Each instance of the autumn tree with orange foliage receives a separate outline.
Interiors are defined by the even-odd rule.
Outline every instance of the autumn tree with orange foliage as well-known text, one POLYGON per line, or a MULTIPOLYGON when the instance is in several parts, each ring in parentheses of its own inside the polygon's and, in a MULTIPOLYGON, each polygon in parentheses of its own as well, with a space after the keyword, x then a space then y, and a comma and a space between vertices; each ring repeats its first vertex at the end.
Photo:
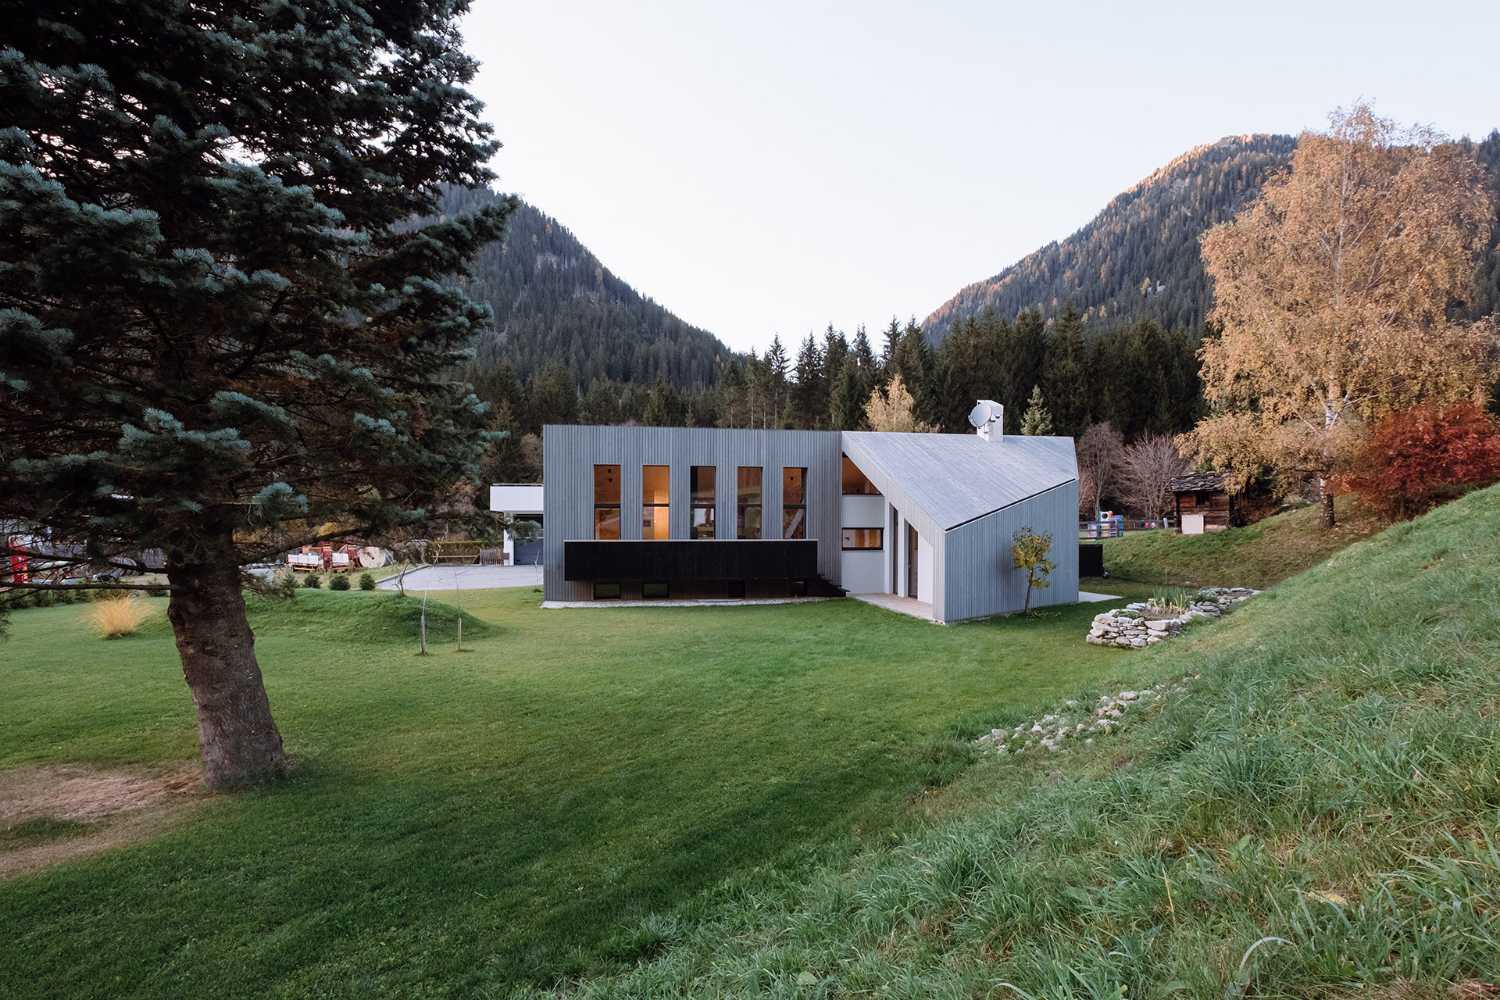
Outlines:
POLYGON ((1399 409, 1478 398, 1494 372, 1495 332, 1489 321, 1467 324, 1450 321, 1450 308, 1470 295, 1476 257, 1485 245, 1492 209, 1474 154, 1426 127, 1400 128, 1361 104, 1332 113, 1328 133, 1303 133, 1288 171, 1269 181, 1256 201, 1234 219, 1205 233, 1202 258, 1214 285, 1213 319, 1223 330, 1202 347, 1204 394, 1214 411, 1184 440, 1193 458, 1226 471, 1232 488, 1240 487, 1264 465, 1288 480, 1315 480, 1321 492, 1326 526, 1334 525, 1332 478, 1359 446, 1363 426, 1399 409))
POLYGON ((1355 471, 1339 477, 1339 486, 1360 495, 1395 517, 1410 517, 1469 490, 1500 481, 1500 428, 1493 417, 1472 402, 1446 407, 1420 407, 1391 414, 1378 423, 1355 459, 1355 471))

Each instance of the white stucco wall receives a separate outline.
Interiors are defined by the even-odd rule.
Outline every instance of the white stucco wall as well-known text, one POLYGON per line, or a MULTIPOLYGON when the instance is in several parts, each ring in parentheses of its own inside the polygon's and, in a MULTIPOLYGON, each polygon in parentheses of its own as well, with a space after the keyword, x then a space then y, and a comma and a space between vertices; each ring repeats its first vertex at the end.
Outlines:
POLYGON ((876 528, 884 526, 885 502, 882 496, 841 496, 841 526, 846 527, 861 527, 876 528))
MULTIPOLYGON (((887 549, 862 551, 841 551, 841 570, 840 585, 849 593, 854 594, 883 592, 886 588, 886 567, 887 549)), ((841 496, 841 526, 845 528, 885 528, 886 506, 883 496, 841 496)), ((889 544, 889 539, 884 539, 883 544, 889 544)))
POLYGON ((490 510, 496 512, 538 514, 543 512, 544 487, 540 485, 522 484, 497 484, 490 486, 490 510))

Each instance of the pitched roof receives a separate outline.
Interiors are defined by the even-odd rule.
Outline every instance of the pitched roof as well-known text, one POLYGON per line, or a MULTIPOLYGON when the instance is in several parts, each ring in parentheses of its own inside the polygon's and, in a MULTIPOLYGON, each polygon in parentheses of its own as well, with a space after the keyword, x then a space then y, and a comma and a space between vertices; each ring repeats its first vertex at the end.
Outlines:
POLYGON ((1170 487, 1173 492, 1219 491, 1224 489, 1224 478, 1222 474, 1213 472, 1200 472, 1177 477, 1171 480, 1170 487))
POLYGON ((867 432, 843 432, 844 452, 879 487, 883 478, 897 484, 943 531, 1077 479, 1076 454, 1072 437, 1007 436, 988 442, 972 434, 946 434, 867 432))

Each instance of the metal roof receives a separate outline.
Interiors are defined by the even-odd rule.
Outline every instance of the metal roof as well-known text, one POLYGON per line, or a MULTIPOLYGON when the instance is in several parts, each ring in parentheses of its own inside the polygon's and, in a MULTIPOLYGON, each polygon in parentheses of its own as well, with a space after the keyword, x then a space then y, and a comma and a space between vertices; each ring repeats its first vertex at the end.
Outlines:
POLYGON ((883 480, 897 484, 939 528, 946 530, 1077 479, 1076 453, 1072 437, 1006 436, 988 441, 971 434, 845 432, 841 435, 845 453, 880 488, 883 480))
POLYGON ((1225 486, 1222 474, 1211 472, 1200 472, 1177 477, 1171 480, 1170 487, 1173 492, 1185 492, 1218 491, 1223 490, 1225 486))

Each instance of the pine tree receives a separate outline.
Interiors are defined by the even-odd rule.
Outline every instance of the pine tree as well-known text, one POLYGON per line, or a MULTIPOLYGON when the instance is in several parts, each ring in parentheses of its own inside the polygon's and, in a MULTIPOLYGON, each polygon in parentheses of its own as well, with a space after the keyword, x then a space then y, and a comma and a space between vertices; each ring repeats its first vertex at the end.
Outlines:
POLYGON ((1077 438, 1089 424, 1094 405, 1091 397, 1087 345, 1084 339, 1082 320, 1078 311, 1070 306, 1054 322, 1049 345, 1046 352, 1047 364, 1044 380, 1046 397, 1051 401, 1050 407, 1058 434, 1077 438))
POLYGON ((824 358, 813 335, 809 333, 804 340, 798 354, 796 366, 796 386, 793 394, 795 417, 798 427, 815 428, 822 424, 828 411, 827 388, 824 366, 824 358))
POLYGON ((1053 424, 1051 415, 1047 409, 1040 385, 1033 388, 1028 401, 1027 408, 1021 422, 1021 434, 1031 436, 1049 436, 1053 434, 1053 424))
POLYGON ((131 553, 154 547, 165 552, 169 618, 196 709, 207 784, 218 789, 279 775, 287 768, 242 600, 240 567, 306 542, 409 525, 458 481, 475 479, 487 446, 485 406, 450 373, 463 370, 464 348, 489 321, 489 311, 445 283, 500 232, 515 203, 503 197, 471 215, 412 225, 437 213, 440 183, 483 186, 496 145, 466 89, 477 67, 458 47, 465 2, 350 3, 338 5, 223 5, 133 4, 123 13, 90 5, 51 5, 6 15, 0 74, 7 130, 0 134, 0 298, 0 521, 19 520, 86 549, 92 562, 129 563, 131 553))
POLYGON ((835 380, 830 401, 830 427, 839 430, 859 430, 864 428, 866 403, 870 395, 855 359, 852 355, 846 357, 835 380))

